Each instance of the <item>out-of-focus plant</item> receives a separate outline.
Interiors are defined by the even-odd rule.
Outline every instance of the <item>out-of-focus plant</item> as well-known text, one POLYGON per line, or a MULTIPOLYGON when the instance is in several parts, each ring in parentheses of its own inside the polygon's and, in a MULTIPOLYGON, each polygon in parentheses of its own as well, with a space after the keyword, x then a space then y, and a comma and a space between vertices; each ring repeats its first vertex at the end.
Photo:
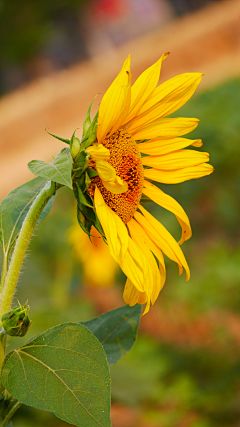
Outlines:
POLYGON ((101 234, 93 227, 91 228, 92 235, 90 240, 87 235, 79 226, 77 223, 71 227, 69 231, 69 241, 73 246, 76 256, 82 264, 83 270, 83 277, 84 283, 88 286, 93 286, 105 288, 114 285, 116 274, 118 270, 118 265, 109 253, 108 247, 102 238, 101 234))
MULTIPOLYGON (((202 141, 198 139, 192 140, 181 137, 197 127, 198 118, 165 118, 186 102, 193 94, 201 81, 202 73, 188 73, 177 76, 157 87, 162 63, 169 53, 166 53, 152 66, 145 71, 131 88, 130 56, 126 59, 120 72, 105 94, 95 117, 91 119, 91 103, 84 121, 82 139, 77 138, 74 131, 70 140, 49 134, 69 145, 49 163, 33 160, 27 166, 38 177, 12 191, 1 203, 0 210, 3 259, 0 314, 2 321, 0 336, 0 351, 2 406, 0 427, 7 426, 12 416, 21 403, 52 412, 58 417, 77 426, 110 426, 110 382, 109 365, 115 364, 132 346, 135 340, 141 313, 141 305, 145 305, 144 315, 155 302, 165 282, 166 274, 163 253, 178 265, 180 275, 185 268, 187 281, 189 277, 189 268, 180 246, 183 242, 191 237, 191 228, 188 218, 181 205, 150 182, 176 183, 211 174, 213 167, 208 164, 209 154, 184 148, 189 146, 201 147, 202 141), (11 309, 12 301, 27 248, 36 225, 45 219, 52 207, 55 194, 63 186, 71 189, 77 201, 77 219, 81 229, 93 240, 95 229, 108 245, 109 252, 127 276, 124 292, 124 300, 130 305, 106 313, 86 322, 71 322, 58 325, 31 339, 23 346, 5 355, 7 335, 24 337, 31 323, 28 316, 29 307, 25 304, 11 309), (165 228, 141 205, 151 200, 175 214, 182 230, 182 236, 178 243, 165 228)), ((96 275, 94 261, 90 266, 96 275)), ((103 264, 104 268, 109 270, 110 266, 103 264)))

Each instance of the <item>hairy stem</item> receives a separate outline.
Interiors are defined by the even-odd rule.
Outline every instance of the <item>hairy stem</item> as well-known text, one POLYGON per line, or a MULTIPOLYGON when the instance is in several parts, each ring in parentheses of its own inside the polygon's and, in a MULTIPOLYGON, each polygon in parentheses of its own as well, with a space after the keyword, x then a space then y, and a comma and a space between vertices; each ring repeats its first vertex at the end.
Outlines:
POLYGON ((33 202, 24 220, 12 254, 11 260, 5 280, 1 296, 0 313, 0 322, 3 315, 10 310, 16 286, 22 265, 26 252, 28 245, 37 222, 40 215, 45 206, 49 200, 55 192, 55 183, 48 181, 41 191, 39 193, 33 202))
POLYGON ((7 273, 8 262, 8 258, 5 253, 3 259, 2 275, 1 276, 0 292, 0 294, 2 290, 4 285, 7 273))

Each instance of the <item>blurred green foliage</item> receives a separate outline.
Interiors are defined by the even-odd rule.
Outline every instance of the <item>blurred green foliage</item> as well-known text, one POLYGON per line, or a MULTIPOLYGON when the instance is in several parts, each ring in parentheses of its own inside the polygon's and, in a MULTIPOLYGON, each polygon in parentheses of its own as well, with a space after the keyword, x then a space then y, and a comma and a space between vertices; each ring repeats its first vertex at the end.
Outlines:
MULTIPOLYGON (((215 319, 211 340, 206 343, 203 336, 207 331, 193 331, 194 345, 189 341, 180 342, 177 335, 168 341, 164 338, 149 338, 141 333, 132 351, 112 368, 112 390, 113 400, 138 409, 142 424, 151 427, 238 427, 240 418, 240 335, 236 331, 240 321, 240 245, 239 223, 240 213, 239 195, 240 185, 240 126, 239 115, 240 93, 240 80, 235 80, 199 95, 195 95, 175 116, 200 117, 200 124, 190 137, 202 138, 204 143, 201 150, 210 152, 210 161, 214 166, 215 172, 210 176, 176 185, 159 185, 162 189, 179 201, 189 216, 193 230, 193 238, 182 246, 190 267, 192 276, 189 283, 184 283, 184 277, 179 278, 176 265, 167 260, 167 282, 156 304, 159 309, 177 322, 181 322, 175 307, 182 308, 189 328, 198 319, 215 319)), ((52 212, 38 227, 32 240, 21 278, 17 296, 22 304, 28 299, 31 307, 30 314, 33 324, 25 339, 62 321, 82 321, 93 317, 95 313, 94 306, 81 292, 82 270, 73 254, 67 238, 68 230, 74 220, 73 198, 69 189, 61 190, 56 198, 52 212)), ((14 426, 21 427, 49 425, 53 427, 67 425, 58 421, 51 415, 24 407, 15 415, 14 426)), ((146 206, 173 234, 177 240, 180 236, 180 227, 173 215, 151 203, 146 206)), ((125 280, 121 273, 117 282, 123 284, 125 280)), ((10 348, 18 342, 12 340, 10 348)), ((182 334, 181 325, 177 331, 182 334)))

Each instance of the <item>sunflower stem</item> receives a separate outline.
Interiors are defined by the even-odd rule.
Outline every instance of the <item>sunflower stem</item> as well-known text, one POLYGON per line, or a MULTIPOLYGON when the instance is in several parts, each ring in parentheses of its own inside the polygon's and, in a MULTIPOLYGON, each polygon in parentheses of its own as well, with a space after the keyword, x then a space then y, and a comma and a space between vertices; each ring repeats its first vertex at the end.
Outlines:
POLYGON ((31 237, 39 217, 42 211, 50 198, 52 197, 56 190, 55 183, 50 181, 48 181, 44 187, 39 193, 32 204, 29 210, 23 223, 18 237, 13 251, 10 264, 6 275, 6 267, 5 265, 3 277, 5 279, 1 296, 0 313, 0 323, 3 315, 10 310, 13 297, 20 272, 27 248, 31 237))

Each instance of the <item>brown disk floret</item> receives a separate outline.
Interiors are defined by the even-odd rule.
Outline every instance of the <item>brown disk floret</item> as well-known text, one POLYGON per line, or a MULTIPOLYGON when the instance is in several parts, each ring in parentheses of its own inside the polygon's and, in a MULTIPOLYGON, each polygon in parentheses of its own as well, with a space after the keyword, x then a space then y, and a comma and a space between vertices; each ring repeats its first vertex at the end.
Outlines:
POLYGON ((97 185, 103 197, 105 202, 122 220, 125 224, 130 221, 134 214, 140 201, 143 187, 144 173, 141 157, 137 144, 128 132, 124 129, 120 129, 101 143, 110 150, 110 158, 108 161, 115 169, 116 173, 122 180, 128 184, 128 189, 125 193, 119 194, 114 194, 105 188, 99 176, 93 178, 88 192, 93 196, 95 186, 97 185))

